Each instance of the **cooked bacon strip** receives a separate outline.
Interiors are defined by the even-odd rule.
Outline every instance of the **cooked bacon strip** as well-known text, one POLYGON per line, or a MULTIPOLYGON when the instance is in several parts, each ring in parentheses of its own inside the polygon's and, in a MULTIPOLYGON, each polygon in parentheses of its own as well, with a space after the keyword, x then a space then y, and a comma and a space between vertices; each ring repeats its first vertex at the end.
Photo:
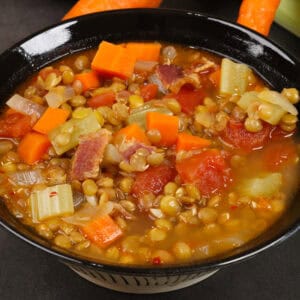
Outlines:
POLYGON ((182 68, 178 66, 174 65, 168 65, 164 64, 166 65, 158 65, 156 71, 160 79, 166 88, 168 89, 169 86, 177 80, 183 76, 182 68))
POLYGON ((104 153, 105 148, 109 142, 111 135, 109 131, 105 129, 101 129, 100 131, 83 136, 80 139, 79 145, 75 153, 74 158, 72 164, 71 172, 70 176, 72 180, 76 179, 81 181, 87 178, 96 178, 99 173, 99 166, 102 161, 104 153))

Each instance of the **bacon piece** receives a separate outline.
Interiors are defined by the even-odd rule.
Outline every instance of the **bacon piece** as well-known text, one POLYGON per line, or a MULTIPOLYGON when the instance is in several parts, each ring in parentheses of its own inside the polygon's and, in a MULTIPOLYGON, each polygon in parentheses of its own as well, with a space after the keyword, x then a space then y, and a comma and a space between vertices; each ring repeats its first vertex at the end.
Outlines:
POLYGON ((102 161, 104 153, 105 148, 109 142, 111 135, 109 131, 105 129, 101 129, 100 131, 86 135, 82 136, 80 139, 79 145, 75 153, 74 158, 72 162, 71 172, 70 176, 72 180, 76 179, 81 181, 87 178, 96 178, 99 173, 99 166, 102 161))
POLYGON ((162 82, 167 89, 170 85, 183 76, 182 68, 178 66, 174 65, 158 65, 157 69, 157 73, 162 82))

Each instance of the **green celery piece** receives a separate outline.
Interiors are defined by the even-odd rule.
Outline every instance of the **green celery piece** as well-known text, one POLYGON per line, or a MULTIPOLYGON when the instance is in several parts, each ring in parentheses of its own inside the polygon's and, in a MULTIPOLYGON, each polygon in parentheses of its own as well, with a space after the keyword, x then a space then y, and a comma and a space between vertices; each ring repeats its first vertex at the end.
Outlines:
POLYGON ((251 104, 255 102, 259 102, 260 104, 261 100, 257 97, 258 93, 254 91, 250 92, 246 92, 242 95, 240 99, 237 103, 237 105, 241 108, 246 112, 248 108, 251 104))
POLYGON ((53 130, 49 134, 49 138, 57 154, 60 155, 73 148, 77 146, 79 142, 79 136, 84 135, 98 131, 101 127, 93 110, 89 115, 82 119, 72 119, 66 122, 53 130), (62 133, 70 133, 71 137, 69 143, 65 145, 61 145, 56 142, 56 137, 62 133))
POLYGON ((30 197, 30 201, 32 214, 32 218, 34 222, 42 221, 48 218, 59 216, 69 215, 74 213, 74 207, 73 202, 72 189, 70 184, 63 184, 46 188, 46 189, 32 193, 30 197))
POLYGON ((142 106, 138 108, 132 110, 127 120, 128 125, 129 124, 134 124, 132 123, 138 124, 141 128, 146 129, 146 114, 149 112, 156 112, 168 115, 173 115, 173 114, 168 108, 161 106, 157 106, 151 101, 149 101, 142 106))
POLYGON ((230 95, 234 94, 241 95, 245 92, 248 85, 248 77, 251 71, 251 70, 247 65, 243 64, 236 63, 226 58, 222 59, 221 67, 220 94, 226 95, 230 95))

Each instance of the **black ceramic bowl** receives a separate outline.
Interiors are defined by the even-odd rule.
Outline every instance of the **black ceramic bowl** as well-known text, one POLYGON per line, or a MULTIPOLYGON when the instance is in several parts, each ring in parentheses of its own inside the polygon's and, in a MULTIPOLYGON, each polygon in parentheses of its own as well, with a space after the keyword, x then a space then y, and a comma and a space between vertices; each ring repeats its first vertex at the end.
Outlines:
MULTIPOLYGON (((5 52, 0 57, 0 98, 3 104, 17 85, 23 81, 30 75, 46 65, 69 54, 97 46, 102 39, 115 42, 147 40, 151 41, 156 40, 187 45, 207 50, 249 65, 271 86, 276 90, 280 90, 285 87, 293 87, 300 88, 300 64, 277 46, 259 34, 240 26, 222 20, 192 12, 169 10, 137 9, 99 13, 75 19, 53 26, 26 39, 5 52)), ((9 214, 4 205, 0 202, 0 224, 19 237, 33 245, 57 257, 83 277, 102 286, 121 291, 140 293, 148 293, 168 291, 187 286, 200 281, 211 275, 220 268, 245 260, 268 248, 278 244, 297 231, 300 226, 300 201, 293 201, 292 205, 279 221, 259 237, 243 246, 230 252, 225 255, 197 263, 165 267, 129 267, 95 263, 76 256, 53 246, 46 241, 39 237, 9 214)), ((299 197, 299 193, 294 195, 295 199, 299 197)))

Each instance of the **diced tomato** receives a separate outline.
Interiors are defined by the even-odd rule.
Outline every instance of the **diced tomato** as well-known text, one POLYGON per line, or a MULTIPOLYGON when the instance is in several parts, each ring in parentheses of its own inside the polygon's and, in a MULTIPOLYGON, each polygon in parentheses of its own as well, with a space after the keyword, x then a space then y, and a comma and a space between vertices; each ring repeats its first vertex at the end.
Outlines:
POLYGON ((176 175, 175 169, 169 166, 165 165, 159 165, 161 166, 151 167, 145 171, 137 174, 132 188, 132 192, 135 197, 139 197, 148 192, 150 192, 156 195, 160 193, 168 182, 173 180, 176 175))
POLYGON ((177 100, 180 104, 183 112, 187 114, 192 114, 197 105, 201 105, 205 96, 203 90, 199 89, 195 89, 188 85, 186 85, 182 87, 181 88, 177 95, 171 95, 171 97, 173 97, 177 99, 177 100))
POLYGON ((297 153, 296 145, 292 142, 288 140, 284 141, 282 141, 274 143, 272 143, 268 145, 263 149, 262 156, 262 160, 265 166, 268 171, 277 171, 281 169, 283 167, 294 162, 298 156, 297 153))
POLYGON ((149 101, 153 99, 157 96, 158 90, 158 86, 155 84, 148 84, 141 87, 140 92, 141 97, 143 97, 144 101, 149 101))
POLYGON ((273 128, 269 124, 264 123, 263 128, 260 132, 253 133, 246 130, 243 123, 238 121, 230 120, 227 125, 227 126, 221 135, 222 140, 238 149, 244 150, 244 151, 248 152, 254 149, 264 146, 271 137, 270 134, 273 128))
POLYGON ((231 174, 231 170, 228 165, 224 158, 219 150, 215 149, 211 149, 198 154, 193 156, 189 158, 184 159, 176 163, 176 168, 180 176, 184 183, 191 183, 195 184, 203 195, 206 196, 221 192, 229 186, 232 180, 231 174))
POLYGON ((3 137, 7 137, 18 138, 23 136, 27 134, 31 129, 31 120, 30 116, 24 115, 20 113, 11 113, 13 114, 8 114, 4 116, 4 118, 0 120, 0 136, 3 137))
POLYGON ((93 97, 87 101, 87 105, 90 107, 95 108, 97 108, 101 106, 111 106, 115 103, 116 99, 115 95, 113 92, 109 92, 107 93, 101 94, 93 97))

